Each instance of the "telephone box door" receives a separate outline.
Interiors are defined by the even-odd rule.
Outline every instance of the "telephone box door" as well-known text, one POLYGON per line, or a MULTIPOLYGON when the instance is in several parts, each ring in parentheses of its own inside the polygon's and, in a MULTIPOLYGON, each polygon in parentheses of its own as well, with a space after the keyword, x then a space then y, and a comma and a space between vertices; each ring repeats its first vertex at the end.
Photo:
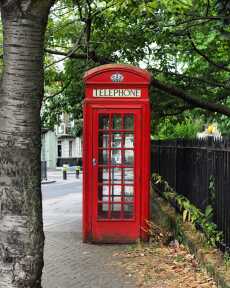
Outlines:
POLYGON ((93 149, 92 170, 93 180, 92 235, 93 241, 98 242, 110 243, 115 242, 132 242, 136 240, 140 237, 140 177, 140 168, 141 158, 140 152, 141 110, 137 109, 94 109, 93 116, 93 149))

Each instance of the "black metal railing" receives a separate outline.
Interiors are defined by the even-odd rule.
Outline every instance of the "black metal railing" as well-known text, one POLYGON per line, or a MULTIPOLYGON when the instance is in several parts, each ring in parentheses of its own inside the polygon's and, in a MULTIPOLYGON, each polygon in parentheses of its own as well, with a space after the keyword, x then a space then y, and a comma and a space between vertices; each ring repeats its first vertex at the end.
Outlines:
POLYGON ((164 141, 156 140, 152 142, 152 171, 162 176, 177 193, 185 196, 195 205, 204 212, 206 206, 211 205, 214 213, 213 220, 217 225, 219 230, 224 232, 224 241, 223 248, 230 249, 230 139, 216 140, 212 138, 204 140, 186 140, 164 141))

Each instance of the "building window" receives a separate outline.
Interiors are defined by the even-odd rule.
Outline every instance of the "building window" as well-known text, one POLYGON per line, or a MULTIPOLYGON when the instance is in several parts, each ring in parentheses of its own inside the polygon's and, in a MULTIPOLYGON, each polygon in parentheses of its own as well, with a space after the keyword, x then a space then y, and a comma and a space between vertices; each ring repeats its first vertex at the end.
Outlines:
POLYGON ((62 124, 58 127, 58 134, 65 134, 65 126, 66 125, 62 124))
POLYGON ((62 157, 62 148, 61 141, 58 141, 58 148, 57 146, 58 152, 58 157, 62 157))
POLYGON ((73 142, 71 139, 69 142, 69 157, 72 157, 72 150, 73 142))

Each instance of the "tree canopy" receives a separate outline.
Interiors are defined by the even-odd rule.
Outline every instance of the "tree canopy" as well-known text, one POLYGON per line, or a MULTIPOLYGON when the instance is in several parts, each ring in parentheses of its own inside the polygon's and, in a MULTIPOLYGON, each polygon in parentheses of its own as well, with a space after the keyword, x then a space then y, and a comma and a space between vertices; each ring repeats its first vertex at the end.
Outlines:
POLYGON ((230 56, 229 52, 230 38, 230 1, 210 0, 188 0, 184 1, 174 0, 170 1, 166 0, 129 0, 123 1, 119 0, 103 1, 81 0, 67 1, 58 1, 51 11, 46 38, 46 63, 45 68, 46 78, 46 85, 43 109, 43 117, 44 125, 51 127, 58 121, 58 115, 63 111, 71 113, 75 119, 82 119, 82 103, 83 95, 82 76, 84 72, 92 67, 107 63, 127 63, 143 67, 151 71, 153 76, 151 94, 153 106, 153 117, 173 117, 177 121, 186 117, 192 113, 194 117, 202 115, 205 119, 219 121, 226 131, 230 124, 228 117, 230 113, 229 102, 230 80, 229 82, 230 68, 229 64, 230 56))

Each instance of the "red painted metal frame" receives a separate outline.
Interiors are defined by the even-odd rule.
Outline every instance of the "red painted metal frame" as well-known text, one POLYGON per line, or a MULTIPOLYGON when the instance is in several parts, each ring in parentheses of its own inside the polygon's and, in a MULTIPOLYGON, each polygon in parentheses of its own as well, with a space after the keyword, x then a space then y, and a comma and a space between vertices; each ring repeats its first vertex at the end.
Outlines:
MULTIPOLYGON (((111 213, 111 204, 126 204, 134 204, 136 201, 136 197, 135 188, 138 175, 134 175, 133 183, 132 184, 125 182, 124 173, 124 169, 133 168, 133 171, 137 173, 136 168, 138 161, 138 152, 140 137, 140 128, 139 126, 140 120, 138 119, 139 115, 136 110, 127 110, 122 109, 118 110, 110 109, 99 109, 101 110, 96 110, 94 114, 95 118, 94 117, 95 130, 92 132, 95 133, 94 139, 100 139, 96 136, 101 132, 109 135, 109 146, 105 148, 106 147, 99 147, 99 141, 93 144, 94 153, 94 157, 97 163, 95 167, 98 174, 99 174, 99 169, 107 169, 109 172, 108 183, 106 180, 104 184, 102 179, 102 183, 95 182, 94 189, 96 188, 96 190, 93 194, 96 199, 92 202, 96 202, 102 204, 108 204, 108 213, 107 218, 98 218, 98 214, 96 210, 94 214, 93 219, 98 219, 97 222, 104 221, 135 221, 134 217, 130 218, 125 218, 124 213, 123 206, 121 210, 120 218, 112 218, 111 213), (98 193, 97 188, 102 186, 108 186, 109 192, 108 197, 108 201, 106 202, 102 200, 97 200, 97 196, 98 193), (101 129, 98 127, 99 119, 100 115, 109 115, 109 129, 101 129), (121 169, 121 179, 120 183, 113 183, 111 179, 111 169, 115 168, 121 169), (122 199, 119 201, 111 201, 111 192, 110 188, 116 186, 121 187, 121 196, 116 196, 122 199), (132 148, 124 147, 124 134, 134 134, 134 147, 132 148), (134 116, 134 126, 132 130, 123 128, 124 124, 124 116, 130 116, 130 115, 134 116), (133 187, 134 190, 133 201, 124 201, 124 187, 133 187), (121 116, 122 122, 122 128, 118 129, 112 129, 112 118, 115 114, 116 117, 117 115, 121 116), (121 163, 115 164, 111 163, 111 152, 120 150, 121 154, 121 163), (121 147, 115 148, 111 146, 113 134, 121 134, 121 147), (134 164, 132 165, 124 163, 125 157, 125 151, 133 151, 134 155, 134 164), (98 154, 101 151, 106 151, 107 156, 109 155, 108 159, 108 163, 100 163, 99 160, 98 154)), ((95 175, 94 179, 98 179, 98 175, 95 175)), ((99 207, 95 205, 94 209, 99 207)), ((136 219, 136 213, 134 213, 135 217, 136 219)), ((136 208, 136 205, 133 206, 136 208)))
MULTIPOLYGON (((98 109, 94 112, 95 116, 94 121, 95 126, 97 126, 98 115, 101 114, 109 113, 120 114, 129 114, 131 113, 135 115, 135 121, 136 126, 134 131, 136 144, 134 148, 135 152, 134 167, 134 183, 135 197, 134 201, 135 211, 133 219, 97 219, 97 191, 98 183, 97 181, 98 177, 97 173, 99 164, 94 167, 93 172, 94 177, 93 194, 93 216, 92 221, 93 241, 96 242, 132 242, 139 238, 140 230, 139 232, 140 224, 140 184, 138 180, 140 177, 140 169, 135 169, 139 161, 140 155, 140 118, 140 111, 135 109, 113 108, 108 107, 108 109, 98 109)), ((96 160, 98 164, 99 161, 98 157, 98 148, 95 144, 93 147, 93 156, 96 160)), ((98 134, 98 129, 95 129, 94 133, 96 140, 98 134)), ((115 166, 124 167, 127 165, 122 164, 115 166)), ((111 178, 109 181, 109 185, 111 188, 111 178)), ((108 167, 112 167, 114 165, 109 164, 108 167)), ((109 206, 112 204, 109 202, 109 206)), ((121 184, 125 185, 124 182, 121 184)))
POLYGON ((151 76, 147 71, 128 65, 121 65, 112 64, 105 65, 92 69, 86 73, 84 79, 86 87, 86 94, 84 102, 84 109, 83 172, 83 241, 110 243, 122 243, 133 242, 139 239, 147 240, 149 235, 144 231, 146 228, 146 221, 150 216, 150 119, 150 108, 148 90, 151 76), (97 184, 97 166, 93 168, 92 159, 98 156, 98 149, 94 143, 98 143, 97 127, 96 123, 98 113, 107 113, 134 113, 136 118, 136 136, 135 167, 136 195, 135 202, 136 219, 118 219, 98 220, 96 211, 97 207, 97 194, 96 190, 97 184), (142 96, 138 98, 111 98, 93 97, 93 89, 141 89, 142 96), (113 83, 110 78, 116 71, 124 75, 124 80, 120 83, 113 83))

